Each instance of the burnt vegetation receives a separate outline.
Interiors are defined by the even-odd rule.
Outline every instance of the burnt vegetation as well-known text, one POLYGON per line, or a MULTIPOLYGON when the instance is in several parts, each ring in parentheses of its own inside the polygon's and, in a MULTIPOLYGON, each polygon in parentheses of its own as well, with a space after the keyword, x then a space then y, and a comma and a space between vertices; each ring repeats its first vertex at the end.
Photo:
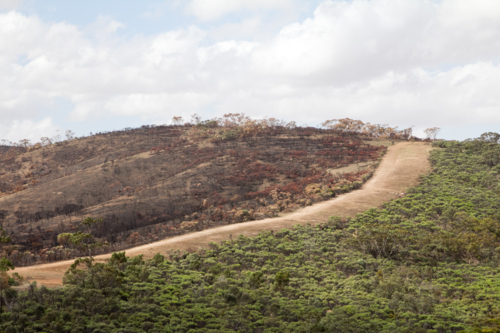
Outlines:
POLYGON ((288 212, 360 187, 372 174, 389 141, 400 139, 413 139, 410 128, 402 131, 385 126, 367 124, 349 119, 327 121, 322 128, 300 127, 274 119, 254 120, 239 114, 230 114, 218 119, 203 121, 194 115, 191 123, 186 123, 179 117, 174 117, 174 125, 150 126, 97 134, 82 138, 70 138, 64 141, 39 143, 22 147, 0 147, 0 222, 12 238, 12 244, 3 247, 4 255, 16 265, 29 265, 37 262, 72 258, 80 254, 78 250, 59 243, 57 234, 75 230, 79 222, 88 216, 101 218, 105 221, 88 231, 108 245, 100 251, 114 251, 172 236, 216 226, 277 216, 281 212, 288 212))

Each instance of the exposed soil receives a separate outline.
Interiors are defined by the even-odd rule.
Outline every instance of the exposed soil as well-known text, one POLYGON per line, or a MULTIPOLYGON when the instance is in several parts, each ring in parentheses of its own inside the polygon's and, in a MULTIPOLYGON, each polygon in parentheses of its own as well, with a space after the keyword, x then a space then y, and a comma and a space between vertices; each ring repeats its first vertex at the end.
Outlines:
MULTIPOLYGON (((126 250, 128 256, 143 254, 145 258, 151 258, 157 253, 167 253, 174 250, 195 251, 206 246, 210 242, 218 242, 238 237, 239 235, 252 236, 256 235, 262 231, 277 230, 290 227, 296 224, 315 224, 326 222, 329 216, 335 215, 343 217, 352 216, 371 208, 378 207, 384 202, 402 195, 407 188, 417 184, 419 175, 427 173, 429 169, 428 155, 432 147, 427 143, 417 143, 403 142, 390 147, 382 162, 371 179, 360 189, 279 217, 228 225, 170 238, 126 250)), ((19 268, 15 270, 30 281, 36 280, 40 284, 52 287, 61 286, 64 273, 74 261, 72 260, 19 268)), ((105 261, 109 258, 110 254, 96 256, 97 261, 105 261)))

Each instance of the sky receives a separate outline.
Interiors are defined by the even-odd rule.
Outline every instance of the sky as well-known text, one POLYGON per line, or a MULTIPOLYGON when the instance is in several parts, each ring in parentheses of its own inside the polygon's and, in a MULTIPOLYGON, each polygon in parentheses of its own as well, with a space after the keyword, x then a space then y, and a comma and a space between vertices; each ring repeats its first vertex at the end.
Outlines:
POLYGON ((487 131, 500 132, 500 1, 496 0, 332 0, 204 0, 136 1, 0 0, 0 138, 14 142, 27 138, 36 143, 43 136, 52 137, 71 129, 78 136, 150 124, 170 124, 173 116, 181 116, 188 121, 195 112, 207 120, 228 113, 244 113, 253 118, 273 117, 315 127, 329 119, 349 118, 404 128, 414 126, 416 134, 422 136, 426 127, 441 127, 440 138, 461 140, 476 137, 487 131))

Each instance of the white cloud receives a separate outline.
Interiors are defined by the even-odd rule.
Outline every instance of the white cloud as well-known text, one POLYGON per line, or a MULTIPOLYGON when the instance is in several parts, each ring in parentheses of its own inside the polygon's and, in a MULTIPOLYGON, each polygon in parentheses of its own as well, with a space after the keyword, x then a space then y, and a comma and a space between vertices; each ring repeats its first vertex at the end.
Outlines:
MULTIPOLYGON (((0 116, 2 120, 0 139, 18 135, 12 128, 36 127, 38 132, 53 131, 52 125, 37 127, 29 121, 40 118, 40 110, 50 108, 56 98, 63 97, 76 105, 68 116, 71 121, 131 116, 166 121, 174 115, 207 114, 214 116, 229 112, 245 112, 253 116, 273 116, 315 125, 328 118, 349 117, 377 123, 390 123, 396 125, 438 126, 480 123, 500 124, 500 66, 500 12, 496 1, 474 1, 475 7, 470 7, 468 1, 444 1, 440 5, 430 1, 374 0, 355 0, 351 1, 327 1, 318 6, 311 18, 285 26, 271 39, 259 40, 229 39, 213 42, 211 38, 212 31, 193 26, 149 36, 118 37, 116 31, 124 25, 108 17, 102 17, 84 30, 67 23, 47 23, 34 16, 26 16, 16 12, 0 14, 0 116)), ((273 2, 206 1, 219 7, 218 12, 208 13, 206 17, 216 17, 235 11, 271 6, 284 6, 285 2, 273 2)), ((201 2, 192 1, 191 6, 202 6, 201 2)))
POLYGON ((440 17, 439 17, 444 25, 456 27, 466 25, 475 25, 480 24, 483 28, 487 25, 499 26, 498 18, 500 15, 500 2, 496 0, 483 0, 479 1, 459 0, 444 0, 440 7, 442 8, 440 17))
POLYGON ((8 127, 0 123, 0 140, 4 139, 8 140, 12 142, 17 142, 23 139, 29 139, 34 143, 39 142, 40 137, 47 136, 52 137, 58 133, 59 129, 58 127, 53 125, 51 117, 47 117, 42 120, 37 122, 30 120, 21 120, 23 121, 14 120, 8 127))
POLYGON ((356 83, 338 87, 320 86, 309 89, 288 86, 264 85, 252 93, 244 92, 230 96, 218 105, 221 114, 235 109, 255 115, 257 109, 260 116, 270 115, 298 119, 314 126, 327 119, 349 117, 375 123, 389 123, 394 125, 439 126, 484 123, 500 123, 499 109, 500 97, 495 92, 500 90, 500 66, 481 62, 450 70, 435 76, 419 69, 400 74, 391 72, 363 83, 356 83))
POLYGON ((0 0, 0 10, 7 10, 19 8, 23 3, 25 1, 21 0, 0 0))
POLYGON ((483 21, 483 17, 474 12, 471 19, 476 24, 466 28, 441 23, 444 17, 451 19, 459 16, 461 20, 468 15, 451 5, 440 6, 428 1, 390 1, 378 0, 370 1, 360 0, 351 2, 325 2, 318 7, 313 18, 300 23, 291 24, 282 29, 279 35, 268 45, 256 52, 258 68, 266 73, 301 78, 314 76, 318 82, 325 79, 327 84, 337 83, 342 84, 379 75, 391 70, 404 71, 419 67, 434 67, 446 62, 465 63, 489 59, 500 54, 500 12, 496 16, 495 26, 490 22, 483 21))
POLYGON ((295 1, 289 0, 275 0, 271 1, 267 0, 254 0, 250 1, 244 0, 191 0, 186 8, 187 12, 197 17, 202 20, 212 20, 217 19, 227 14, 247 10, 254 10, 285 9, 293 6, 295 1))

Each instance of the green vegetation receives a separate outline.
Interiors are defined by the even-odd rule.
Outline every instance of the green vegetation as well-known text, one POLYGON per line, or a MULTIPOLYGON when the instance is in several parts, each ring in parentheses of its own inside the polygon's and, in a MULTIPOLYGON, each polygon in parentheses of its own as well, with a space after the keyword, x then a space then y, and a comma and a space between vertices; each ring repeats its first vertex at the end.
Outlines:
MULTIPOLYGON (((10 287, 14 285, 18 285, 23 282, 23 278, 17 273, 14 273, 11 277, 7 272, 15 268, 11 261, 10 261, 3 256, 0 260, 0 314, 4 313, 3 312, 3 305, 6 304, 10 310, 15 302, 17 297, 17 291, 10 287)), ((0 247, 11 242, 11 238, 6 235, 6 231, 0 227, 0 247)))
MULTIPOLYGON (((57 236, 58 243, 63 246, 67 245, 71 245, 77 248, 82 252, 86 253, 88 250, 89 259, 92 260, 92 254, 96 249, 108 244, 95 240, 94 236, 90 233, 84 233, 81 231, 79 231, 75 233, 62 233, 57 236)), ((90 217, 86 217, 79 225, 79 228, 84 228, 91 232, 94 227, 104 222, 102 219, 94 219, 90 217)))
POLYGON ((292 230, 263 233, 254 238, 240 237, 230 242, 211 244, 210 248, 196 253, 173 253, 167 261, 160 253, 147 262, 140 257, 128 258, 123 252, 114 254, 108 264, 92 263, 89 259, 83 269, 76 262, 66 274, 63 289, 52 290, 32 284, 27 292, 20 293, 10 311, 0 316, 0 328, 7 332, 438 332, 500 332, 500 146, 493 132, 476 140, 464 142, 437 142, 431 154, 432 174, 423 177, 419 186, 409 189, 406 196, 347 220, 335 217, 319 227, 297 226, 292 230))

